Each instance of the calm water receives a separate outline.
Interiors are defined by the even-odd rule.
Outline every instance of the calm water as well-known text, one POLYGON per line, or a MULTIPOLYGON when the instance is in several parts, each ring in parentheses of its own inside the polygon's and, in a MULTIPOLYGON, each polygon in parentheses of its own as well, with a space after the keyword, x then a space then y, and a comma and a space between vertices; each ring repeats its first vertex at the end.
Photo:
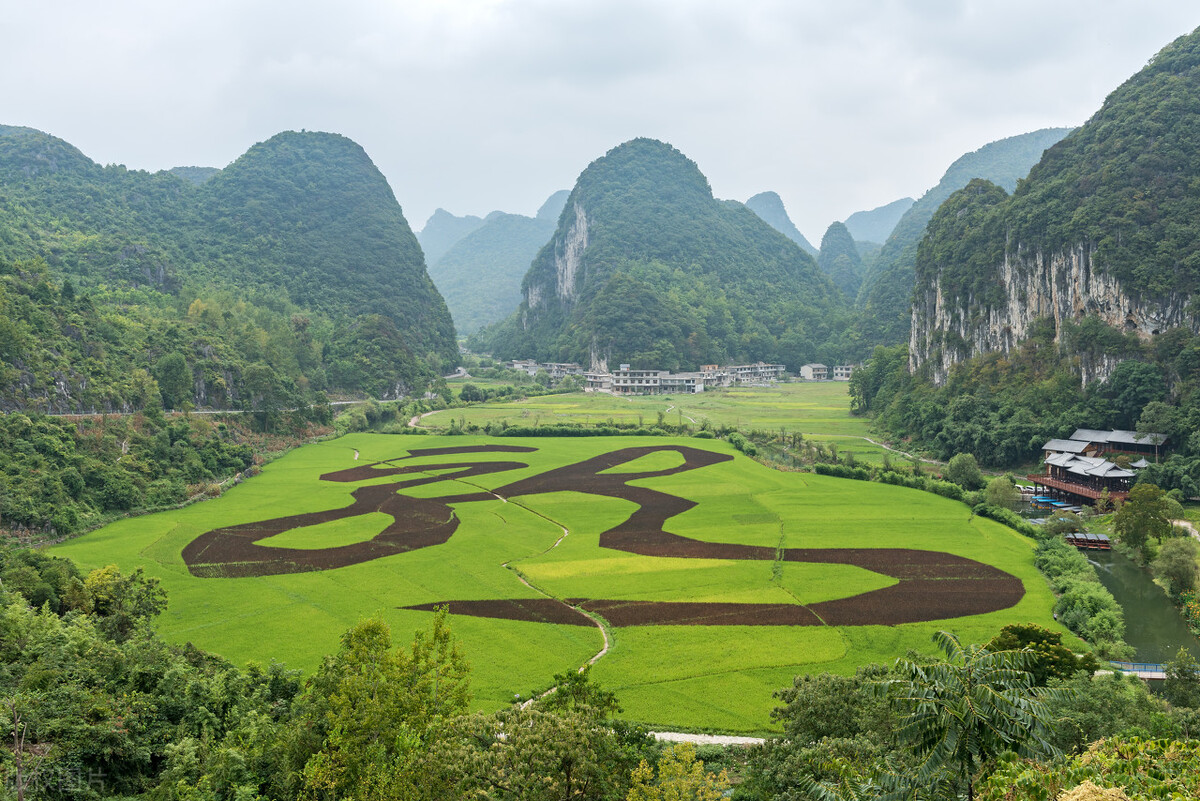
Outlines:
POLYGON ((1096 568, 1100 581, 1112 594, 1123 610, 1126 623, 1126 640, 1136 651, 1136 661, 1165 663, 1174 657, 1182 645, 1200 660, 1200 642, 1193 635, 1162 589, 1153 583, 1149 574, 1116 551, 1086 551, 1087 558, 1096 568))

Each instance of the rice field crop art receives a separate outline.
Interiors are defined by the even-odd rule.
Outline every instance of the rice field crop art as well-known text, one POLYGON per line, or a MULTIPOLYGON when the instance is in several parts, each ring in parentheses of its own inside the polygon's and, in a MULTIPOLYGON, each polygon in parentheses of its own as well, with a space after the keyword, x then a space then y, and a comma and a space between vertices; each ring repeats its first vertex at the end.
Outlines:
POLYGON ((891 659, 914 647, 925 648, 934 629, 949 628, 968 640, 983 641, 1006 623, 1031 621, 1050 626, 1051 593, 1032 565, 1031 543, 1004 526, 972 516, 966 505, 904 488, 772 470, 713 440, 632 437, 512 438, 359 435, 300 448, 217 500, 176 511, 122 521, 55 549, 89 568, 116 562, 123 569, 142 568, 162 581, 172 600, 159 626, 165 636, 241 661, 275 659, 310 670, 362 616, 380 615, 399 633, 422 628, 436 607, 446 605, 472 664, 477 705, 495 708, 547 685, 552 676, 594 660, 593 677, 619 693, 628 718, 656 725, 762 732, 770 728, 771 693, 803 671, 851 671, 861 662, 891 659))

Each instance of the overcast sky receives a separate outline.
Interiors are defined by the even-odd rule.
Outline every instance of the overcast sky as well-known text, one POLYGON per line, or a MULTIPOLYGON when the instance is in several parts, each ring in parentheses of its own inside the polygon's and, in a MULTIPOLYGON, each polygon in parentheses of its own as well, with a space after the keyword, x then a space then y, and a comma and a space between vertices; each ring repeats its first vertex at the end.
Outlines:
POLYGON ((4 34, 0 57, 0 123, 31 126, 66 139, 99 163, 154 170, 180 165, 224 166, 257 142, 285 129, 333 130, 360 142, 387 177, 415 230, 440 206, 456 214, 484 214, 494 209, 531 214, 552 191, 571 187, 580 171, 610 148, 637 135, 667 140, 697 162, 719 197, 743 200, 763 190, 778 191, 795 223, 815 245, 830 222, 929 189, 954 159, 991 141, 1044 127, 1082 124, 1105 96, 1170 41, 1200 26, 1200 3, 1190 0, 907 0, 346 0, 336 3, 211 0, 188 4, 150 0, 0 0, 4 34))

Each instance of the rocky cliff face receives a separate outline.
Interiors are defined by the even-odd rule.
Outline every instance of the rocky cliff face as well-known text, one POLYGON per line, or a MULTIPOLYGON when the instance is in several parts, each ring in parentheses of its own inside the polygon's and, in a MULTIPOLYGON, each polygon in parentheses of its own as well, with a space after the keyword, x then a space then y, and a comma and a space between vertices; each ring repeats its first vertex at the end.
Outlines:
MULTIPOLYGON (((939 275, 917 287, 914 299, 909 357, 912 372, 929 363, 935 384, 944 383, 952 366, 972 356, 995 351, 1009 352, 1024 338, 1032 322, 1041 318, 1051 318, 1060 336, 1065 322, 1095 316, 1112 327, 1146 339, 1171 327, 1191 324, 1192 317, 1184 312, 1189 298, 1180 292, 1153 299, 1140 298, 1126 290, 1117 279, 1093 268, 1093 251, 1082 244, 1064 253, 1006 253, 994 276, 1003 291, 1003 302, 985 306, 971 296, 961 300, 946 297, 939 275)), ((1081 360, 1083 383, 1106 379, 1121 358, 1102 355, 1081 360)))
POLYGON ((573 205, 574 219, 564 233, 557 234, 552 243, 554 258, 553 286, 543 286, 543 282, 537 279, 529 281, 523 289, 527 307, 531 310, 536 309, 546 297, 554 297, 568 304, 576 298, 581 278, 583 255, 588 245, 588 220, 582 205, 577 202, 573 205))

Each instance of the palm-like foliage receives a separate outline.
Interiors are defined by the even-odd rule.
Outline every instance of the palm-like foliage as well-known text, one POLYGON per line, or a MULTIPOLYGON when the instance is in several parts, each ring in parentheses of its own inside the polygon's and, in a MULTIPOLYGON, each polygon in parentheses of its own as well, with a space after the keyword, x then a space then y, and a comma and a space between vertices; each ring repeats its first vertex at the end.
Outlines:
POLYGON ((927 665, 899 659, 896 667, 902 678, 880 684, 903 717, 897 734, 912 745, 920 760, 916 771, 907 777, 908 793, 918 786, 927 789, 919 795, 926 797, 931 788, 946 781, 965 787, 967 799, 973 799, 973 781, 985 763, 1007 750, 1030 756, 1056 752, 1049 741, 1047 700, 1058 691, 1032 687, 1033 679, 1027 669, 1034 654, 1027 650, 989 651, 984 645, 962 645, 954 634, 938 631, 933 640, 946 655, 946 661, 927 665))

